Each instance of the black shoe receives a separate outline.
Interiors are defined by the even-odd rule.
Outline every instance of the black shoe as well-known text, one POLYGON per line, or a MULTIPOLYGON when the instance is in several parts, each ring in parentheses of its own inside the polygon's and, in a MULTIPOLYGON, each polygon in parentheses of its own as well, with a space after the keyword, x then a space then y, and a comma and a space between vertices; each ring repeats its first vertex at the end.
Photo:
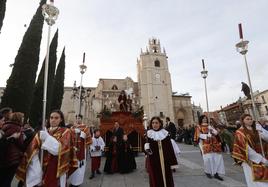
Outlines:
POLYGON ((95 176, 93 173, 89 178, 89 179, 93 179, 95 176))
POLYGON ((217 180, 223 181, 223 178, 218 175, 218 174, 217 172, 214 176, 214 178, 219 179, 217 180))
POLYGON ((101 174, 100 170, 97 170, 96 172, 97 174, 101 174))
POLYGON ((207 173, 205 173, 208 178, 212 179, 212 178, 211 174, 207 173))

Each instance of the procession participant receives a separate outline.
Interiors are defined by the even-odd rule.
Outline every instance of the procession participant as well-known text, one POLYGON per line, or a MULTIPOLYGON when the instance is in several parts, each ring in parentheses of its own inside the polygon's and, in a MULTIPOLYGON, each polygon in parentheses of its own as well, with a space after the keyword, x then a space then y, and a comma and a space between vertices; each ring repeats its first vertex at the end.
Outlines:
POLYGON ((224 179, 218 175, 221 174, 225 174, 225 170, 224 165, 223 158, 221 154, 222 151, 220 139, 219 139, 217 130, 215 128, 208 124, 208 120, 206 116, 202 114, 199 118, 199 125, 197 125, 195 132, 195 142, 198 142, 200 148, 204 163, 204 171, 206 175, 208 178, 212 178, 212 176, 217 179, 222 181, 224 179))
POLYGON ((87 151, 89 147, 89 146, 92 142, 90 131, 89 127, 81 122, 83 117, 82 115, 77 115, 76 118, 77 119, 73 126, 71 126, 71 130, 73 134, 74 140, 74 145, 76 149, 76 155, 78 162, 78 168, 70 175, 69 180, 70 183, 72 187, 78 186, 82 184, 84 180, 85 171, 86 167, 86 161, 87 151))
POLYGON ((109 173, 107 174, 111 174, 117 172, 118 172, 118 148, 119 150, 118 145, 117 138, 116 136, 112 136, 111 141, 108 148, 109 149, 106 156, 106 160, 104 168, 104 172, 109 173))
POLYGON ((58 187, 56 186, 65 187, 66 185, 66 180, 68 172, 72 171, 73 169, 77 167, 77 160, 75 156, 73 144, 73 140, 71 130, 65 127, 64 116, 62 112, 58 110, 55 110, 50 113, 48 132, 42 129, 38 134, 36 134, 32 141, 27 148, 16 174, 16 178, 24 182, 25 186, 30 187, 37 185, 41 185, 44 187, 58 187), (40 165, 39 153, 43 149, 43 157, 42 170, 40 165))
POLYGON ((242 165, 247 184, 247 186, 252 187, 268 187, 268 146, 267 141, 268 143, 268 132, 262 126, 258 124, 254 124, 252 117, 248 114, 243 114, 240 119, 241 123, 241 127, 236 131, 235 136, 233 149, 232 156, 238 164, 242 165), (265 158, 262 154, 261 145, 259 134, 262 139, 262 143, 265 156, 265 158))
POLYGON ((95 129, 94 131, 94 135, 92 139, 92 144, 90 146, 91 165, 91 173, 92 171, 90 178, 91 179, 95 177, 95 171, 97 174, 101 174, 101 173, 99 169, 100 168, 102 152, 104 151, 105 144, 101 136, 100 135, 100 131, 99 129, 95 129))
POLYGON ((113 131, 112 133, 114 137, 115 135, 117 138, 117 142, 120 143, 121 143, 123 138, 124 132, 123 128, 121 128, 118 121, 115 121, 113 131))
POLYGON ((123 136, 123 140, 119 145, 119 156, 118 154, 119 169, 120 173, 127 173, 132 172, 135 168, 136 170, 136 163, 134 153, 130 144, 128 141, 128 137, 125 133, 123 136))
POLYGON ((147 169, 149 176, 150 187, 173 187, 174 185, 171 166, 177 165, 177 161, 168 132, 163 128, 163 124, 162 120, 158 117, 153 117, 150 122, 149 126, 150 130, 147 131, 147 135, 148 143, 145 143, 144 148, 147 154, 147 169))

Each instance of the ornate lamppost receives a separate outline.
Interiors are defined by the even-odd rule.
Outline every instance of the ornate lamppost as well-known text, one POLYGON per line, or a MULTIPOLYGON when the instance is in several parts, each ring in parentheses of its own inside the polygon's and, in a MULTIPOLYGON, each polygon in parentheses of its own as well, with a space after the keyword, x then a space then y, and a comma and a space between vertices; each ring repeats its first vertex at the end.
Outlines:
POLYGON ((46 110, 47 94, 47 90, 48 72, 49 56, 50 40, 51 26, 55 24, 56 19, 58 18, 59 12, 58 7, 57 9, 54 5, 54 0, 50 0, 49 4, 44 4, 42 7, 42 13, 46 22, 47 22, 48 26, 47 46, 47 50, 45 64, 44 82, 43 101, 43 105, 42 124, 42 129, 45 129, 46 121, 46 110))
POLYGON ((237 50, 240 54, 244 56, 245 65, 246 69, 247 75, 250 91, 252 105, 253 111, 253 118, 256 120, 258 120, 257 112, 256 107, 254 100, 253 90, 252 87, 251 80, 249 72, 249 70, 247 62, 246 54, 248 51, 248 45, 249 41, 245 40, 243 40, 243 36, 242 25, 241 23, 238 25, 239 29, 239 34, 241 41, 235 45, 237 50))
POLYGON ((206 103, 207 111, 208 125, 210 125, 210 120, 209 105, 208 99, 207 88, 206 79, 208 75, 208 72, 205 68, 204 58, 203 60, 202 58, 202 64, 203 70, 201 71, 201 75, 204 80, 205 91, 206 103))
POLYGON ((73 84, 71 99, 73 99, 75 101, 77 99, 79 103, 78 113, 77 111, 76 114, 80 114, 81 116, 81 112, 82 104, 85 102, 87 102, 87 100, 90 96, 91 90, 90 88, 86 89, 82 86, 77 87, 76 85, 76 81, 74 81, 74 86, 73 84))
MULTIPOLYGON (((81 77, 80 83, 79 94, 79 113, 77 114, 81 115, 81 111, 82 99, 82 83, 83 75, 86 71, 87 69, 87 67, 84 63, 85 63, 85 53, 83 53, 83 63, 81 65, 79 65, 81 77)), ((84 89, 83 90, 84 92, 84 89)))

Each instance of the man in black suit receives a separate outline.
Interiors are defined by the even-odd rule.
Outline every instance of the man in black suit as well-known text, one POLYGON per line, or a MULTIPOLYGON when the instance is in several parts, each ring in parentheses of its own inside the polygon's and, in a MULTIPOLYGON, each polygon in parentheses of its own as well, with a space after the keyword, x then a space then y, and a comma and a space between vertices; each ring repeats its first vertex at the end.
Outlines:
POLYGON ((175 140, 176 136, 176 132, 177 130, 175 124, 172 122, 171 122, 169 117, 166 117, 166 129, 169 133, 171 138, 175 140))
POLYGON ((123 137, 124 133, 124 131, 119 125, 118 121, 115 121, 113 132, 113 136, 116 136, 117 138, 117 142, 122 142, 123 137))

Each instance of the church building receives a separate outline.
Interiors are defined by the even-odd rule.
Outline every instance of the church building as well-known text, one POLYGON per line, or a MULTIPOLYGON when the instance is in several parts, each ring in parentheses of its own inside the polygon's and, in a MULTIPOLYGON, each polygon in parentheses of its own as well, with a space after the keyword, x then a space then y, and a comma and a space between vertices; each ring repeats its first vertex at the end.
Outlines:
MULTIPOLYGON (((108 79, 100 78, 97 87, 86 88, 83 90, 87 90, 86 95, 81 103, 81 113, 84 117, 84 122, 96 126, 99 124, 99 114, 105 110, 111 112, 119 110, 118 96, 123 89, 132 103, 132 112, 138 111, 142 106, 149 119, 154 116, 159 116, 165 121, 165 117, 170 117, 170 119, 180 126, 189 126, 197 121, 195 113, 196 112, 193 108, 191 101, 191 97, 189 94, 177 95, 172 90, 171 76, 169 70, 167 56, 165 49, 161 48, 160 41, 155 38, 149 39, 148 46, 145 51, 141 50, 140 56, 137 60, 137 82, 134 82, 129 76, 124 79, 108 79)), ((75 89, 66 86, 62 106, 62 110, 66 115, 67 121, 73 121, 76 113, 77 113, 79 104, 78 100, 74 96, 75 89)))

